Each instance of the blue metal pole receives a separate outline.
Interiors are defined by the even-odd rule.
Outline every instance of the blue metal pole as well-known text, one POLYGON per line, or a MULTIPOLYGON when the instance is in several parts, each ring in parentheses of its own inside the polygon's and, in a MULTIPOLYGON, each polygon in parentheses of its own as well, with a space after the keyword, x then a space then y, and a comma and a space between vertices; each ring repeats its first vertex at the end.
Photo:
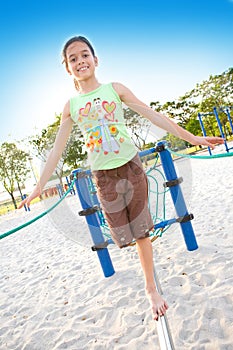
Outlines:
POLYGON ((230 125, 232 133, 233 135, 233 125, 231 117, 229 108, 226 108, 226 112, 230 125))
POLYGON ((221 122, 218 115, 217 109, 215 106, 213 109, 215 117, 217 121, 218 125, 222 138, 224 138, 224 144, 227 152, 229 152, 229 149, 227 143, 225 139, 225 136, 223 131, 221 122))
MULTIPOLYGON (((180 219, 181 217, 181 223, 180 221, 181 228, 187 248, 190 252, 198 248, 197 242, 195 236, 191 222, 189 221, 182 222, 182 218, 188 217, 189 216, 180 185, 178 184, 180 183, 169 186, 171 195, 175 208, 177 214, 180 219)), ((174 164, 170 153, 165 147, 167 141, 162 141, 157 144, 157 149, 159 153, 164 172, 167 180, 168 181, 178 180, 174 164)))
MULTIPOLYGON (((203 135, 204 136, 206 137, 207 135, 206 136, 206 132, 202 119, 202 114, 200 113, 198 113, 198 116, 199 120, 203 135)), ((208 145, 208 150, 210 155, 212 155, 212 153, 210 148, 208 145)))
MULTIPOLYGON (((90 195, 92 199, 93 204, 99 206, 100 208, 100 203, 98 198, 96 189, 92 180, 91 171, 89 170, 85 171, 91 176, 88 177, 89 191, 90 195)), ((102 225, 106 224, 106 221, 102 211, 100 209, 97 213, 98 217, 100 221, 100 225, 102 225)), ((109 242, 114 242, 111 240, 109 240, 109 242)))
POLYGON ((144 157, 144 156, 152 154, 156 152, 157 152, 155 147, 152 148, 148 149, 147 149, 139 152, 139 154, 140 158, 144 157))
MULTIPOLYGON (((72 173, 76 179, 75 184, 78 197, 79 195, 80 202, 84 211, 87 209, 93 209, 93 202, 90 195, 88 188, 88 181, 86 176, 88 176, 87 172, 83 171, 80 169, 75 169, 72 173), (77 174, 80 175, 82 176, 77 176, 77 174)), ((95 212, 85 215, 86 220, 93 242, 97 246, 102 244, 105 242, 100 226, 97 213, 95 212)), ((106 247, 98 249, 96 251, 105 277, 110 277, 115 273, 109 253, 107 248, 106 247)))
MULTIPOLYGON (((24 204, 24 207, 25 211, 30 211, 30 207, 29 207, 24 204)), ((26 199, 27 196, 25 194, 21 196, 22 200, 26 199)))
MULTIPOLYGON (((67 175, 66 178, 66 179, 68 187, 70 187, 71 183, 67 175)), ((75 191, 73 187, 70 192, 70 193, 75 195, 75 191)))

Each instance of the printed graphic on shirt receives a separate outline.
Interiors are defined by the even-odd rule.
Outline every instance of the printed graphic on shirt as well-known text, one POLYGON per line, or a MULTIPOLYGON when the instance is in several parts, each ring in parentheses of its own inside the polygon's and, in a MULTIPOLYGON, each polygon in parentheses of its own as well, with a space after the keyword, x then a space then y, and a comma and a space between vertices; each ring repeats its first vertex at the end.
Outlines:
POLYGON ((95 98, 91 104, 91 102, 87 102, 84 108, 80 108, 78 116, 78 122, 85 132, 86 144, 87 148, 92 152, 98 152, 103 151, 104 154, 107 154, 111 152, 119 153, 120 147, 120 143, 124 142, 124 138, 119 137, 119 131, 117 125, 118 121, 115 117, 116 107, 116 103, 113 101, 109 103, 108 101, 103 101, 99 98, 95 98))

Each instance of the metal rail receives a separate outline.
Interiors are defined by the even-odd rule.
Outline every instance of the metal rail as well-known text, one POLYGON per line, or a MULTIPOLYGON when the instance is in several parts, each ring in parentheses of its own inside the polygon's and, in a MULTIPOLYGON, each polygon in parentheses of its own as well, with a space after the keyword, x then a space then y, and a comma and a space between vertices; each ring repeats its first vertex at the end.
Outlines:
MULTIPOLYGON (((166 314, 163 316, 159 317, 158 321, 157 322, 157 329, 159 340, 161 350, 175 350, 175 349, 171 333, 169 326, 168 321, 166 314)), ((161 296, 163 294, 161 286, 157 275, 155 270, 154 268, 154 272, 155 282, 157 290, 161 296)))

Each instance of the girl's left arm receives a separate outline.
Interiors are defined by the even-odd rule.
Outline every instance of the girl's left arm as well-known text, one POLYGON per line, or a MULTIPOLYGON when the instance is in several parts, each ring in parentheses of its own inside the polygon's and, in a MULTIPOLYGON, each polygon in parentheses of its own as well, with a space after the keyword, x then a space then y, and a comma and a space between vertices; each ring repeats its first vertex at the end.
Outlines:
POLYGON ((112 83, 113 87, 119 96, 122 102, 124 102, 128 107, 149 120, 155 125, 180 138, 194 145, 202 145, 211 147, 213 149, 215 144, 222 143, 224 142, 224 139, 220 137, 206 137, 196 136, 184 129, 178 125, 173 121, 163 114, 153 110, 153 109, 138 99, 127 87, 120 83, 112 83))

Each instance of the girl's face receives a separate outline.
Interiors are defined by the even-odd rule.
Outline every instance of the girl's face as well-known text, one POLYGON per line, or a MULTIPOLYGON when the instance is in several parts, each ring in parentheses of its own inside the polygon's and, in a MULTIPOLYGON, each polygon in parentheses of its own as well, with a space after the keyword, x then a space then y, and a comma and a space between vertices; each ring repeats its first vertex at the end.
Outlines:
POLYGON ((94 76, 95 71, 95 67, 98 65, 98 61, 97 57, 94 57, 91 52, 90 49, 86 43, 78 41, 76 41, 69 45, 66 51, 67 63, 67 68, 68 72, 74 76, 78 81, 82 81, 94 76))

